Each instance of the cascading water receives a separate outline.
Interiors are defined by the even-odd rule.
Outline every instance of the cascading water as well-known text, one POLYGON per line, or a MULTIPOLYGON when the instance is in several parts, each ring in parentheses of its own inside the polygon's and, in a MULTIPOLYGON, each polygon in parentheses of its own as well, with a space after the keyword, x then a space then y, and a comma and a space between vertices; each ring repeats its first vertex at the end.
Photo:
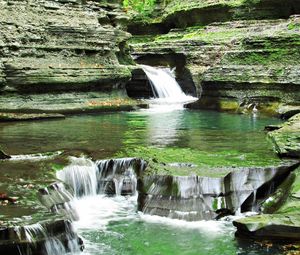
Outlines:
POLYGON ((110 160, 102 160, 95 162, 85 158, 77 158, 71 157, 71 164, 57 173, 57 177, 72 188, 74 193, 74 196, 78 198, 81 197, 94 196, 98 194, 121 195, 134 195, 136 192, 136 171, 142 171, 145 167, 145 161, 132 158, 125 158, 110 160))
POLYGON ((69 185, 73 190, 75 197, 79 197, 93 195, 97 195, 98 185, 97 180, 98 170, 97 165, 92 161, 88 159, 84 158, 80 158, 70 157, 71 164, 60 171, 57 172, 57 178, 61 180, 65 183, 69 185))
POLYGON ((39 254, 50 255, 60 255, 69 253, 74 254, 78 254, 82 247, 80 247, 78 238, 72 227, 71 222, 66 220, 58 220, 54 222, 47 222, 39 223, 23 226, 14 227, 13 231, 9 231, 9 238, 18 240, 19 245, 17 246, 18 254, 23 255, 39 254), (14 232, 15 237, 11 236, 14 232))
POLYGON ((154 102, 162 104, 180 104, 182 105, 186 103, 192 102, 197 100, 197 98, 191 96, 187 96, 182 90, 180 86, 176 80, 174 74, 170 68, 157 68, 145 65, 140 65, 144 71, 148 78, 155 98, 154 102))
MULTIPOLYGON (((88 159, 71 157, 71 164, 57 173, 57 177, 66 184, 72 188, 74 197, 72 202, 72 206, 75 210, 79 220, 74 222, 74 226, 77 230, 79 234, 84 235, 86 230, 91 231, 91 229, 105 229, 110 221, 124 219, 128 219, 128 213, 132 211, 132 215, 136 215, 135 211, 137 198, 136 193, 137 180, 136 175, 145 169, 146 165, 145 161, 133 158, 126 158, 106 160, 101 160, 94 162, 88 159)), ((55 187, 59 197, 66 192, 55 187)), ((100 247, 95 248, 93 244, 89 244, 88 247, 93 247, 99 252, 100 247)), ((60 199, 52 199, 51 202, 60 201, 60 199)), ((84 243, 88 243, 87 239, 84 243)))

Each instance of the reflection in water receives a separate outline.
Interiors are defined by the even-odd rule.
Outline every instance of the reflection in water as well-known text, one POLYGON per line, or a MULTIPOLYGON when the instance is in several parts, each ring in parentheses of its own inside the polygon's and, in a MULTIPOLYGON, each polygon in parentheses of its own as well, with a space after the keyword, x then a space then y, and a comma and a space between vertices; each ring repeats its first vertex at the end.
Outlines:
POLYGON ((80 151, 96 159, 100 159, 112 157, 117 153, 129 147, 150 146, 187 148, 214 153, 226 150, 233 150, 248 153, 256 152, 265 154, 269 152, 272 156, 272 150, 265 137, 263 130, 265 125, 276 124, 281 121, 274 119, 257 117, 253 119, 248 116, 227 114, 207 111, 176 110, 168 112, 155 113, 142 111, 131 113, 119 113, 96 115, 76 116, 60 120, 36 122, 0 123, 0 144, 3 150, 12 155, 23 154, 32 154, 44 152, 65 151, 72 155, 74 151, 80 151))
POLYGON ((157 113, 150 111, 145 111, 138 113, 134 113, 141 116, 147 120, 146 124, 147 142, 149 145, 153 145, 161 147, 161 146, 165 146, 173 144, 178 140, 178 132, 182 127, 183 123, 182 122, 183 120, 184 110, 172 110, 174 111, 161 112, 157 113))

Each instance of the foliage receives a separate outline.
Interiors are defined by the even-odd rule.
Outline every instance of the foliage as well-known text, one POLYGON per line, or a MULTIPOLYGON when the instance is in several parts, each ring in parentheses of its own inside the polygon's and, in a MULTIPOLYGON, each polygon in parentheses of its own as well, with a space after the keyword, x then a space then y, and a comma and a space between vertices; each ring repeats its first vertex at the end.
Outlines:
POLYGON ((127 9, 131 9, 136 11, 142 14, 150 13, 154 8, 156 0, 124 0, 123 2, 123 6, 127 9))

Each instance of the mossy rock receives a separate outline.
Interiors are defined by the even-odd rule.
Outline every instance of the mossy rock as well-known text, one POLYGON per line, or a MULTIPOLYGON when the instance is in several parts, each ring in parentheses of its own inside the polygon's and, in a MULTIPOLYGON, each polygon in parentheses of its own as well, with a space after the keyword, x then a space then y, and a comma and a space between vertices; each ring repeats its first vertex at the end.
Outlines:
POLYGON ((300 158, 300 114, 296 114, 296 115, 292 117, 286 122, 277 130, 270 132, 268 135, 273 143, 274 143, 275 149, 278 154, 283 157, 289 157, 300 158))
POLYGON ((249 237, 254 239, 265 240, 277 240, 285 242, 296 241, 300 241, 300 216, 299 212, 295 214, 287 214, 283 215, 279 214, 273 215, 259 215, 251 217, 244 218, 234 221, 233 223, 237 228, 236 236, 249 237))

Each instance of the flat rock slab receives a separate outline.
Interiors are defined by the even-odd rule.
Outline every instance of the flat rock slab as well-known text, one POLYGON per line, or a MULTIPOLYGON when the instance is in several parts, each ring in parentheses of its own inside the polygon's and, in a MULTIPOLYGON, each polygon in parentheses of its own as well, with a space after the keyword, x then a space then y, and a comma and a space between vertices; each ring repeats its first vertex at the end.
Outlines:
POLYGON ((48 119, 65 118, 65 116, 61 114, 48 114, 44 113, 36 114, 15 113, 0 113, 0 122, 9 121, 22 121, 35 120, 48 119))
POLYGON ((273 131, 268 134, 275 146, 275 149, 278 154, 283 157, 289 157, 300 158, 300 114, 296 114, 296 115, 292 117, 286 122, 280 126, 278 130, 273 131))
POLYGON ((255 239, 275 240, 290 241, 300 241, 300 214, 298 213, 296 214, 288 214, 284 215, 280 214, 268 215, 259 215, 251 217, 240 219, 233 222, 233 223, 237 228, 236 236, 242 236, 249 237, 255 239))

